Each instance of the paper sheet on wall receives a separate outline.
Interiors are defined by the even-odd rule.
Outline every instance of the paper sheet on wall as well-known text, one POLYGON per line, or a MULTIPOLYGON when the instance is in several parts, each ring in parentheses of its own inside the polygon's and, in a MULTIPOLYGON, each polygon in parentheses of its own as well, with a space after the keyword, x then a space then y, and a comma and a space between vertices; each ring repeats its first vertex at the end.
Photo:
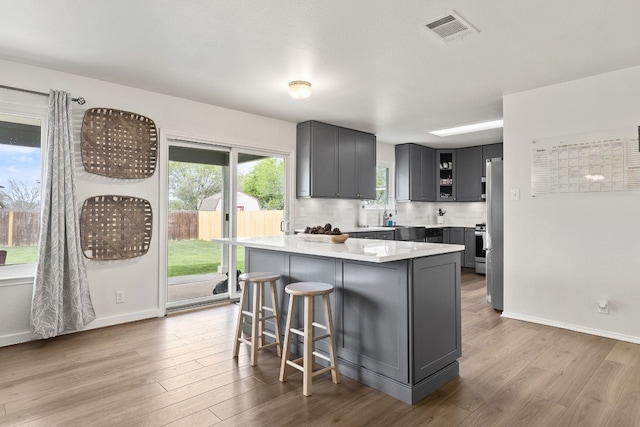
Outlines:
POLYGON ((552 194, 585 193, 594 193, 640 190, 640 146, 636 129, 627 129, 618 131, 593 133, 560 138, 548 138, 532 142, 531 184, 532 198, 552 194))

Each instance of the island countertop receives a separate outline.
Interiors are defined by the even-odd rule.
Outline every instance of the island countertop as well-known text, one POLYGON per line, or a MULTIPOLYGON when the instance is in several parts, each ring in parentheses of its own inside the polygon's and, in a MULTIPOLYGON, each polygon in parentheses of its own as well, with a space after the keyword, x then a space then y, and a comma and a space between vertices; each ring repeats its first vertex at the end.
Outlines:
POLYGON ((277 251, 360 261, 376 263, 381 263, 465 251, 464 245, 383 240, 350 238, 345 243, 328 243, 304 241, 295 235, 286 236, 249 237, 235 238, 217 238, 212 240, 216 242, 261 249, 267 249, 277 251))

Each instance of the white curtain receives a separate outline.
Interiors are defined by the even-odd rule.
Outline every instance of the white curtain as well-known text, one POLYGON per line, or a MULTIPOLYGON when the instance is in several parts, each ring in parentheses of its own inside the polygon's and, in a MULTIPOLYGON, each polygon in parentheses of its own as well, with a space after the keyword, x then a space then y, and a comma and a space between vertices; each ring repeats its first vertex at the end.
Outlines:
POLYGON ((49 338, 63 333, 81 330, 96 317, 92 305, 80 241, 74 166, 75 160, 71 128, 70 95, 65 92, 51 90, 49 96, 48 129, 45 177, 45 183, 42 200, 41 229, 37 269, 34 285, 31 312, 31 333, 34 338, 49 338))

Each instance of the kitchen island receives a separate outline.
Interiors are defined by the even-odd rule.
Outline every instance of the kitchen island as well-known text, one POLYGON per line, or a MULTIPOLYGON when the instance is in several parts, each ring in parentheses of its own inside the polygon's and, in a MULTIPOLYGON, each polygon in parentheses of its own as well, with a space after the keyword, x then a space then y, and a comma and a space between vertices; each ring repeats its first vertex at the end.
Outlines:
MULTIPOLYGON (((460 253, 465 246, 366 239, 348 239, 345 243, 337 244, 304 241, 298 235, 248 238, 218 239, 214 241, 245 247, 245 271, 266 271, 278 273, 283 277, 278 284, 278 295, 283 331, 288 297, 283 289, 287 284, 302 281, 326 282, 335 286, 335 292, 331 294, 331 300, 339 367, 342 374, 377 389, 412 405, 459 374, 458 359, 461 355, 460 292, 460 253)), ((318 322, 324 323, 321 300, 317 299, 316 317, 318 322)), ((301 354, 303 346, 294 341, 292 351, 301 354)), ((320 352, 329 353, 325 343, 318 342, 317 347, 320 352)), ((323 359, 317 358, 316 363, 322 363, 323 359)), ((298 309, 296 314, 301 316, 302 310, 298 309)), ((273 330, 273 323, 266 328, 273 330)))

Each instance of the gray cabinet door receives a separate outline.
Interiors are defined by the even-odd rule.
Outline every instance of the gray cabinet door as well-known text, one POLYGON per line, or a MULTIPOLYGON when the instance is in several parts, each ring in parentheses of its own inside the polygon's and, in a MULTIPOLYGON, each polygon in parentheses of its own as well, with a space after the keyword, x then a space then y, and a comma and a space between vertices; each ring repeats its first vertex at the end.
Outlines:
POLYGON ((395 146, 395 187, 396 201, 410 201, 411 175, 412 169, 410 165, 411 160, 410 151, 411 144, 401 144, 395 146))
POLYGON ((313 121, 309 121, 298 124, 297 131, 297 167, 296 176, 298 197, 337 197, 338 189, 338 128, 328 124, 313 121))
MULTIPOLYGON (((449 227, 449 241, 448 243, 452 244, 465 245, 465 228, 459 227, 449 227)), ((465 260, 466 250, 461 253, 461 260, 465 260)))
POLYGON ((434 149, 427 147, 421 147, 420 151, 421 167, 421 172, 420 179, 422 186, 421 201, 432 201, 436 200, 435 175, 434 176, 435 156, 436 151, 434 149))
POLYGON ((391 240, 395 240, 395 233, 393 229, 388 231, 379 231, 365 232, 353 233, 356 235, 350 234, 350 236, 359 238, 368 239, 391 240))
POLYGON ((336 335, 341 339, 337 344, 338 356, 357 365, 404 383, 408 383, 408 300, 407 287, 408 261, 385 263, 379 266, 371 263, 362 263, 342 261, 342 285, 338 293, 339 300, 337 304, 340 308, 336 315, 336 335))
POLYGON ((349 129, 339 128, 338 170, 338 197, 343 198, 357 198, 358 190, 358 171, 356 166, 357 162, 357 139, 355 131, 349 129))
POLYGON ((377 151, 375 135, 362 132, 356 132, 356 166, 357 174, 356 178, 357 186, 357 190, 356 194, 357 198, 371 200, 376 199, 376 151, 377 151))
POLYGON ((482 175, 482 146, 475 146, 456 150, 455 180, 456 188, 456 201, 482 201, 481 193, 482 193, 481 183, 482 175))
POLYGON ((460 282, 459 268, 456 264, 460 259, 457 253, 449 256, 427 257, 414 260, 413 267, 413 302, 412 306, 413 320, 413 385, 453 362, 461 356, 460 282))
POLYGON ((475 228, 465 228, 465 253, 463 262, 463 266, 470 268, 475 268, 475 255, 476 249, 475 228))
POLYGON ((493 158, 499 158, 503 157, 503 143, 497 144, 491 144, 482 146, 483 151, 482 170, 482 177, 486 176, 486 160, 493 158))
POLYGON ((396 146, 396 196, 398 201, 435 201, 434 167, 435 163, 435 150, 431 148, 422 146, 415 144, 402 144, 396 146))

